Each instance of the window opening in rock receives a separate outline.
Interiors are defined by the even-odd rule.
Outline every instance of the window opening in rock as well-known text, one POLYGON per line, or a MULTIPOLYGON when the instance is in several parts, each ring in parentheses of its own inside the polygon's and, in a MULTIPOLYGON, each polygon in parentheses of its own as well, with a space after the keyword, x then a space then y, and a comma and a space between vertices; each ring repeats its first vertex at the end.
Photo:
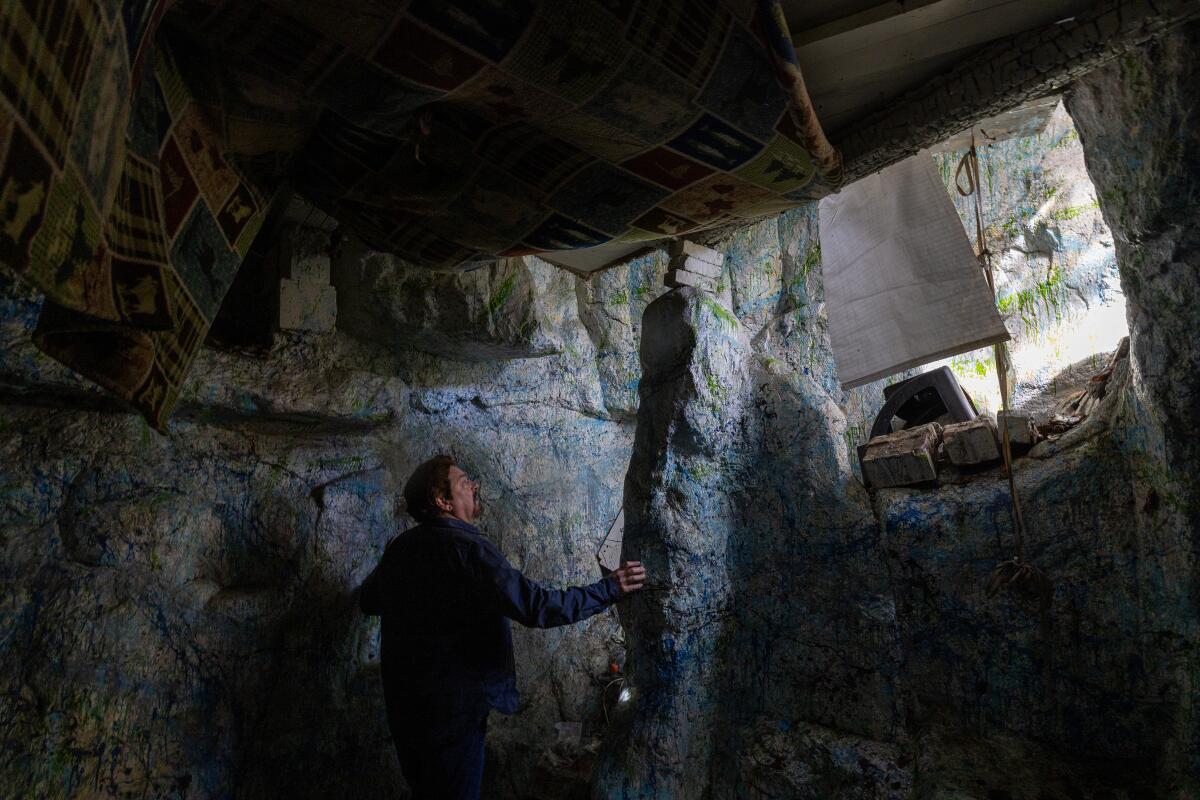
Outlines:
POLYGON ((336 225, 334 220, 292 194, 281 194, 271 207, 262 230, 256 238, 224 298, 207 336, 206 346, 263 354, 273 346, 277 333, 327 333, 335 327, 337 312, 337 292, 331 284, 331 236, 336 225))
MULTIPOLYGON (((1040 133, 987 143, 985 127, 977 140, 982 187, 985 234, 993 259, 998 308, 1013 339, 1008 345, 1012 366, 1012 405, 1041 411, 1102 370, 1128 330, 1112 235, 1101 214, 1095 188, 1088 174, 1079 137, 1067 110, 1058 102, 1040 133)), ((1001 405, 993 351, 990 346, 925 365, 925 370, 948 365, 981 411, 997 412, 1001 405)), ((935 149, 934 158, 967 230, 974 231, 973 198, 960 196, 954 188, 955 170, 970 143, 958 137, 935 149)))
POLYGON ((277 316, 279 273, 278 265, 279 247, 260 240, 254 244, 225 295, 206 337, 205 345, 219 349, 246 350, 266 349, 270 346, 274 329, 273 320, 277 316))

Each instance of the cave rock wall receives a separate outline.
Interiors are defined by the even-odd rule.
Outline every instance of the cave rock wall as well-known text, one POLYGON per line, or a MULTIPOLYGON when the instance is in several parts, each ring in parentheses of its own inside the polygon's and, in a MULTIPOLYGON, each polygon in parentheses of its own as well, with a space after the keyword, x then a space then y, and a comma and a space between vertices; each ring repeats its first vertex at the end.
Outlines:
POLYGON ((1053 581, 1047 606, 1010 591, 988 592, 992 570, 1017 553, 1007 483, 997 469, 964 475, 929 490, 885 490, 869 498, 850 474, 846 401, 831 384, 819 295, 788 289, 803 264, 785 241, 777 261, 757 258, 766 228, 744 233, 731 245, 733 332, 721 328, 722 307, 680 291, 661 298, 647 311, 638 431, 626 485, 627 555, 647 561, 656 582, 625 611, 632 698, 620 713, 599 763, 592 797, 987 798, 1191 797, 1199 791, 1200 753, 1194 695, 1200 662, 1196 645, 1197 425, 1200 343, 1195 213, 1199 185, 1195 26, 1084 79, 1068 99, 1107 226, 1114 234, 1123 290, 1129 300, 1131 357, 1117 361, 1101 408, 1086 423, 1017 462, 1015 479, 1028 527, 1024 555, 1053 581), (681 346, 648 347, 650 334, 681 346), (770 291, 778 267, 784 292, 770 291))
MULTIPOLYGON (((637 361, 627 323, 588 309, 615 306, 602 286, 580 295, 572 276, 532 259, 471 276, 421 275, 396 288, 429 316, 378 315, 364 333, 278 334, 268 352, 203 351, 168 435, 159 435, 103 394, 41 356, 28 341, 40 300, 6 282, 0 319, 0 641, 0 797, 404 797, 405 789, 384 722, 378 667, 378 624, 357 614, 352 593, 408 518, 396 506, 398 490, 416 463, 437 452, 451 452, 481 481, 488 510, 482 526, 516 565, 552 586, 596 580, 595 549, 618 510, 634 430, 628 408, 609 409, 594 336, 604 337, 608 362, 637 361), (417 344, 435 338, 444 326, 450 346, 431 352, 401 349, 407 329, 417 344)), ((601 725, 599 678, 624 651, 615 616, 609 612, 578 626, 546 631, 514 630, 523 705, 518 715, 494 718, 489 743, 489 792, 504 796, 562 797, 587 785, 590 743, 601 725)), ((386 258, 346 247, 334 257, 335 281, 373 266, 377 292, 404 271, 386 258)), ((657 261, 647 260, 605 283, 661 284, 657 261)), ((352 319, 367 301, 346 288, 338 320, 352 319)), ((624 384, 606 393, 621 400, 624 384)))

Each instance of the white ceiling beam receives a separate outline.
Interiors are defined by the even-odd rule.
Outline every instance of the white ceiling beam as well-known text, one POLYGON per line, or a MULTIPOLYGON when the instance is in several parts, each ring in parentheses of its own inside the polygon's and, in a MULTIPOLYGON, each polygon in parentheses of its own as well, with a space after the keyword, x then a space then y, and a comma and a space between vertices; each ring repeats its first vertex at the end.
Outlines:
POLYGON ((994 42, 946 73, 916 89, 892 99, 884 109, 842 127, 830 137, 843 154, 847 182, 859 179, 966 129, 979 120, 1006 111, 1032 99, 1060 90, 1079 76, 1191 20, 1200 18, 1200 0, 1105 0, 1069 20, 1028 31, 994 42))
POLYGON ((838 18, 807 29, 794 32, 793 40, 797 49, 823 40, 833 38, 854 30, 878 23, 923 7, 936 4, 945 0, 891 0, 850 15, 838 18))
POLYGON ((908 65, 968 47, 979 47, 1001 38, 1056 22, 1091 4, 1082 0, 942 0, 935 7, 929 6, 904 18, 853 30, 797 50, 797 56, 807 84, 814 93, 820 93, 827 86, 845 87, 866 76, 903 71, 908 65))

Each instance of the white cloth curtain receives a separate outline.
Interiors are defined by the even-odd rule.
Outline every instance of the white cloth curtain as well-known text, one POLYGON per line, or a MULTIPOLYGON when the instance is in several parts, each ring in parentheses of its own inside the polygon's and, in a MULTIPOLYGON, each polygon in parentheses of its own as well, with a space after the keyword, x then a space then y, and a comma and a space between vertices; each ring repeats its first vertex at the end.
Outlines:
POLYGON ((859 386, 912 367, 1009 339, 987 282, 950 197, 928 152, 923 152, 857 182, 819 202, 819 223, 826 308, 833 351, 843 389, 859 386))

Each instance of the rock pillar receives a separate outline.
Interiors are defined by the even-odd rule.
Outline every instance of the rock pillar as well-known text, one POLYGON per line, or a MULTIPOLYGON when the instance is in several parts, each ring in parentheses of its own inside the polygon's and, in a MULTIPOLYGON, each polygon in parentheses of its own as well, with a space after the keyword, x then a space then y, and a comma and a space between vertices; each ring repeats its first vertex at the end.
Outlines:
POLYGON ((621 706, 594 782, 593 796, 607 798, 700 798, 709 783, 722 656, 719 647, 729 621, 731 590, 726 552, 736 520, 735 499, 738 483, 728 478, 742 440, 740 429, 751 386, 748 376, 749 343, 735 317, 706 293, 687 286, 664 294, 646 309, 640 353, 643 371, 634 451, 625 483, 626 528, 623 557, 644 561, 650 575, 647 588, 621 608, 629 652, 628 677, 632 697, 621 706))
POLYGON ((1166 740, 1160 778, 1164 792, 1200 791, 1200 718, 1194 697, 1200 677, 1200 653, 1194 645, 1200 630, 1197 620, 1200 531, 1200 285, 1200 63, 1194 56, 1200 41, 1200 25, 1192 24, 1080 80, 1067 98, 1067 107, 1075 120, 1101 209, 1114 235, 1123 288, 1128 300, 1132 379, 1128 401, 1135 423, 1122 433, 1137 482, 1137 547, 1163 568, 1144 577, 1153 592, 1141 602, 1145 630, 1157 630, 1164 621, 1186 624, 1178 644, 1160 650, 1155 671, 1172 677, 1158 692, 1166 740))

